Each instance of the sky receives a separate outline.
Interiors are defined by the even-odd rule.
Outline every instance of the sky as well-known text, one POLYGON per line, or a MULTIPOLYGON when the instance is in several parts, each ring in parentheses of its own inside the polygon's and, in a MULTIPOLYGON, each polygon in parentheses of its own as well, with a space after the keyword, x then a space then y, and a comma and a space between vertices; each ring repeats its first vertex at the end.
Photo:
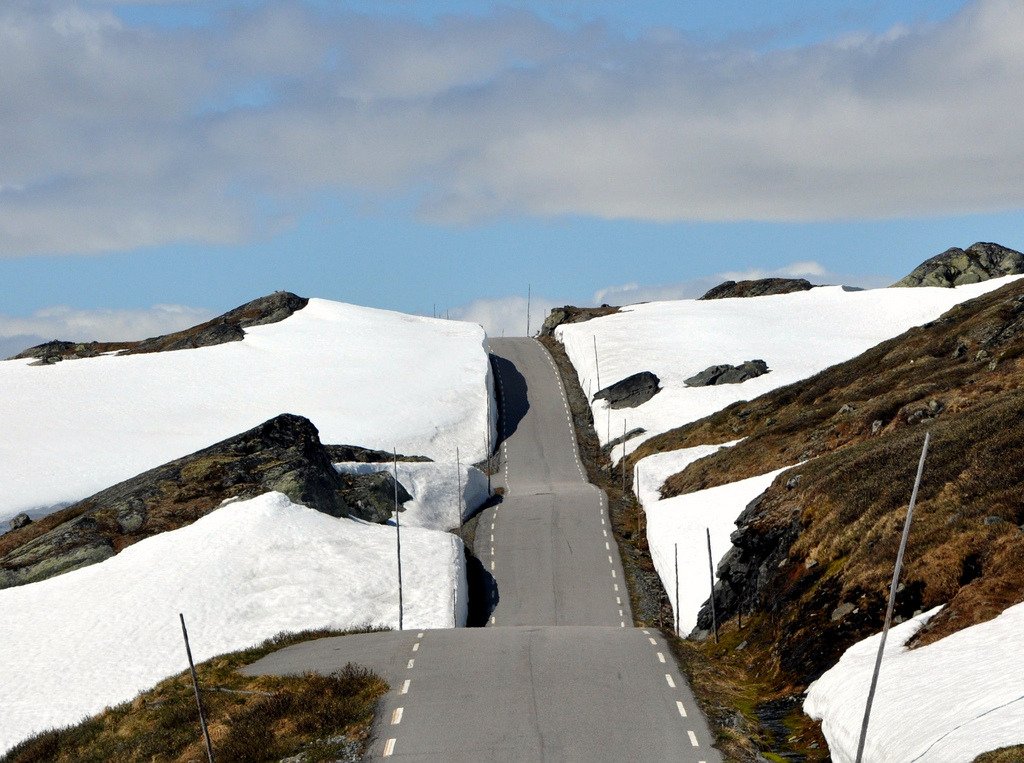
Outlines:
POLYGON ((1024 98, 1024 5, 1017 0, 654 0, 642 3, 613 0, 211 0, 207 2, 116 2, 112 0, 6 0, 0 7, 0 357, 45 339, 133 339, 182 328, 275 289, 426 315, 438 314, 482 322, 492 333, 524 333, 528 288, 534 328, 550 306, 693 297, 726 278, 778 275, 869 287, 889 284, 941 250, 983 240, 1024 250, 1024 98))

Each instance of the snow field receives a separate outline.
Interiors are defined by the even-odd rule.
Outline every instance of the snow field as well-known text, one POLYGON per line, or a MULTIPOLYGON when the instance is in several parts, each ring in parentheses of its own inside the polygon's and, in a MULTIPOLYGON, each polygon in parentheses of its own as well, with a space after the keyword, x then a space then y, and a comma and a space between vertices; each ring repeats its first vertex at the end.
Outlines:
MULTIPOLYGON (((878 763, 947 763, 972 760, 983 752, 1024 743, 1024 654, 1021 649, 1021 634, 1024 630, 1024 603, 1009 608, 993 620, 966 628, 927 646, 909 651, 904 644, 942 608, 936 608, 890 629, 870 720, 863 761, 878 763)), ((876 634, 850 647, 835 666, 809 687, 803 710, 813 718, 820 719, 833 759, 839 763, 854 762, 866 699, 881 634, 876 634)))
MULTIPOLYGON (((628 429, 643 427, 647 433, 628 441, 628 453, 650 437, 712 414, 739 400, 750 400, 773 389, 804 379, 830 366, 855 357, 880 342, 934 319, 955 305, 1001 287, 1020 276, 1012 276, 951 289, 927 288, 848 291, 839 286, 821 287, 798 293, 751 298, 667 301, 627 306, 619 313, 555 329, 575 367, 583 390, 592 396, 599 390, 593 345, 596 337, 601 388, 638 372, 651 370, 660 378, 662 388, 650 401, 636 408, 610 410, 603 400, 592 404, 595 425, 602 444, 622 435, 624 422, 628 429), (772 372, 743 383, 687 389, 683 380, 715 364, 735 364, 758 358, 765 360, 772 372)), ((615 448, 614 458, 621 458, 622 448, 615 448)))
MULTIPOLYGON (((447 463, 419 462, 399 462, 397 466, 398 480, 414 498, 404 503, 401 518, 402 526, 421 527, 442 530, 450 530, 458 526, 489 498, 486 475, 478 469, 463 463, 457 471, 457 462, 447 463), (461 481, 461 496, 458 490, 461 481)), ((385 463, 366 463, 344 462, 335 464, 335 468, 345 473, 362 474, 384 471, 393 474, 393 465, 385 463)))
MULTIPOLYGON (((130 698, 187 666, 177 612, 184 612, 196 661, 253 645, 280 632, 326 627, 342 629, 370 625, 398 628, 397 570, 394 527, 335 518, 292 503, 281 493, 270 493, 250 500, 230 503, 186 527, 145 539, 106 561, 41 582, 0 591, 0 641, 6 655, 0 666, 0 754, 31 733, 73 722, 130 698)), ((446 628, 465 625, 467 599, 462 541, 450 534, 414 527, 402 528, 402 549, 405 625, 409 628, 446 628)))
POLYGON ((497 411, 491 406, 492 382, 483 329, 474 324, 411 316, 313 298, 306 307, 281 322, 247 329, 244 340, 206 348, 120 357, 111 356, 65 361, 51 366, 31 367, 28 361, 0 361, 0 416, 5 433, 0 442, 0 522, 21 511, 79 500, 125 479, 239 433, 284 412, 306 416, 318 427, 322 442, 392 450, 454 462, 457 446, 468 464, 483 460, 488 427, 494 442, 497 411))
POLYGON ((648 541, 653 562, 676 613, 679 632, 685 636, 696 626, 699 609, 710 596, 711 582, 708 567, 707 534, 709 529, 715 568, 731 547, 730 535, 736 528, 735 521, 749 503, 764 491, 784 469, 721 486, 662 500, 659 492, 665 478, 684 469, 689 464, 735 442, 724 445, 700 446, 656 455, 642 460, 639 465, 639 497, 646 513, 648 541), (678 544, 678 602, 676 596, 675 555, 678 544))

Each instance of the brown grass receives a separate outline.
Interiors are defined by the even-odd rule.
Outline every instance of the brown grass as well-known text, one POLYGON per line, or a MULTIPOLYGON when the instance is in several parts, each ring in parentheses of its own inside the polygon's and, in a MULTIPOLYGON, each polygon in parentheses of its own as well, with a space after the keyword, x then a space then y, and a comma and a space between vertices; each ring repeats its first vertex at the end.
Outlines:
MULTIPOLYGON (((330 676, 307 674, 300 677, 242 676, 236 670, 279 648, 311 639, 344 634, 337 631, 322 630, 279 635, 256 647, 216 657, 196 666, 216 759, 227 761, 274 761, 303 751, 309 761, 332 760, 350 748, 359 747, 368 737, 377 700, 389 689, 385 681, 371 672, 351 665, 330 676)), ((165 680, 130 701, 68 728, 44 732, 24 741, 0 758, 0 763, 67 763, 113 761, 132 763, 182 763, 206 759, 191 680, 187 671, 165 680)))

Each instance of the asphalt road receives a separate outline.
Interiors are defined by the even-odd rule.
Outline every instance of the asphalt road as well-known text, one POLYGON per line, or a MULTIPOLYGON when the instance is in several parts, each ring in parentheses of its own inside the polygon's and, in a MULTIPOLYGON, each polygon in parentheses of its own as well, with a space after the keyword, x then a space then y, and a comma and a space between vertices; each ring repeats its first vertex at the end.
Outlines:
POLYGON ((291 674, 311 670, 329 673, 351 662, 368 666, 384 676, 393 687, 379 709, 370 756, 420 761, 721 761, 705 722, 660 633, 633 627, 617 548, 609 528, 604 494, 586 481, 560 380, 546 349, 532 339, 494 339, 490 345, 496 361, 503 422, 500 483, 507 489, 503 502, 480 515, 475 552, 494 577, 497 596, 487 628, 376 633, 317 640, 280 650, 246 669, 252 673, 291 674))

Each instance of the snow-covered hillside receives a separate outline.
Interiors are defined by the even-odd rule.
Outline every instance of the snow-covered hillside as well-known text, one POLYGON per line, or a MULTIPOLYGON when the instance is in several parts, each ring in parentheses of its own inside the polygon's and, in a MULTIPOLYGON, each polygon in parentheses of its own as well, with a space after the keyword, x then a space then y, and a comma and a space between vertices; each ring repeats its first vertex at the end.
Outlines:
POLYGON ((494 433, 490 371, 482 329, 474 324, 417 317, 312 298, 306 308, 277 323, 249 328, 243 341, 174 352, 69 360, 50 366, 30 366, 27 360, 0 362, 0 418, 4 429, 0 444, 0 521, 20 511, 80 499, 129 477, 243 431, 285 411, 312 419, 325 443, 345 443, 421 455, 454 464, 457 445, 466 463, 483 459, 488 425, 494 433))
MULTIPOLYGON (((368 624, 398 627, 397 573, 394 528, 332 517, 292 503, 278 492, 226 505, 186 527, 142 540, 107 561, 40 582, 0 591, 0 641, 5 655, 0 670, 0 753, 30 733, 55 725, 64 725, 131 697, 167 676, 187 668, 177 613, 185 613, 195 660, 252 645, 279 632, 324 627, 347 628, 368 624)), ((402 531, 405 626, 413 628, 437 628, 464 625, 467 605, 462 542, 452 534, 411 527, 402 531)))
MULTIPOLYGON (((923 614, 893 628, 889 634, 869 726, 863 761, 874 763, 943 763, 972 760, 982 752, 1024 743, 1024 673, 1021 654, 1021 635, 1024 630, 1024 603, 1009 608, 993 620, 969 627, 921 648, 909 651, 904 645, 941 607, 923 614)), ((832 756, 837 763, 854 762, 865 704, 880 637, 878 633, 850 647, 835 666, 809 687, 804 709, 811 716, 821 720, 832 756)))
MULTIPOLYGON (((555 336, 562 341, 577 371, 583 390, 598 391, 593 344, 596 337, 601 387, 605 387, 638 372, 651 370, 660 378, 662 390, 640 407, 609 410, 604 400, 591 404, 601 443, 622 436, 624 422, 628 429, 643 427, 647 433, 628 442, 628 453, 651 436, 699 419, 740 400, 750 399, 856 356, 880 342, 934 319, 955 305, 998 288, 1020 276, 1013 276, 950 289, 940 288, 888 289, 848 291, 841 287, 821 287, 797 293, 750 298, 654 302, 624 307, 621 313, 557 327, 555 336), (740 384, 687 388, 683 381, 715 364, 735 364, 754 359, 764 359, 772 372, 740 384)), ((621 457, 622 449, 617 447, 615 457, 621 457)))

